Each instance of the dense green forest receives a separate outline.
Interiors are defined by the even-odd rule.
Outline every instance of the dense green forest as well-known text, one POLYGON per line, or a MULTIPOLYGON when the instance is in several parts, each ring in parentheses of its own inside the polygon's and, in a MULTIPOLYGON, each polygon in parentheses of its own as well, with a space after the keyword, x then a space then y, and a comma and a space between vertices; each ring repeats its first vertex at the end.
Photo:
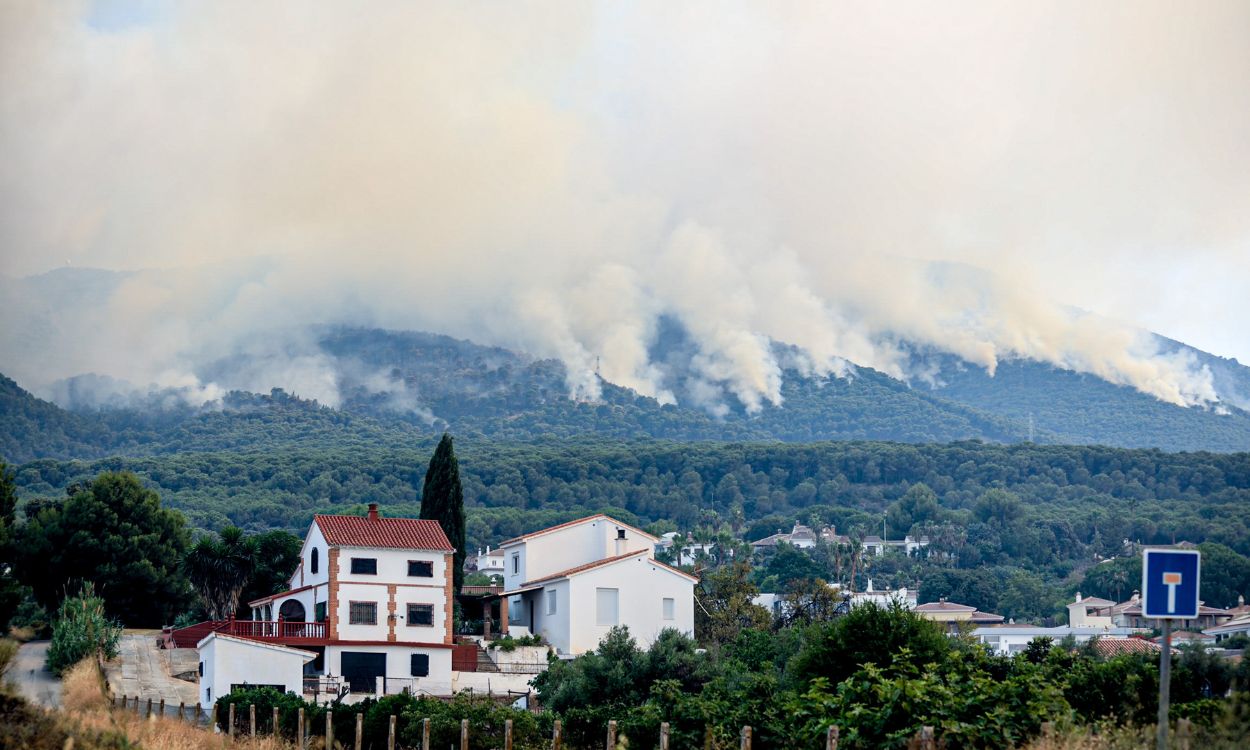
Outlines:
MULTIPOLYGON (((638 441, 550 441, 526 444, 461 439, 456 441, 468 515, 467 538, 470 549, 593 512, 605 511, 658 532, 681 529, 753 540, 800 522, 833 525, 843 534, 879 534, 885 521, 893 538, 908 532, 929 535, 933 541, 924 559, 887 557, 857 571, 855 583, 919 586, 923 598, 946 597, 1013 617, 1045 622, 1058 616, 1091 567, 1103 559, 1134 554, 1134 545, 1183 541, 1212 544, 1241 556, 1250 554, 1250 454, 1183 454, 1095 447, 984 444, 977 442, 925 445, 862 442, 805 444, 638 441)), ((282 528, 301 534, 315 512, 360 512, 366 502, 379 502, 388 514, 417 516, 424 473, 435 440, 423 437, 404 450, 381 451, 362 448, 200 453, 78 461, 41 460, 17 466, 16 480, 21 498, 55 497, 107 470, 133 471, 171 507, 183 512, 195 528, 216 529, 232 524, 254 531, 282 528)), ((815 575, 831 580, 852 575, 826 558, 805 554, 803 560, 760 561, 757 582, 780 590, 794 580, 815 575)), ((1249 572, 1225 585, 1228 596, 1250 593, 1249 572)))

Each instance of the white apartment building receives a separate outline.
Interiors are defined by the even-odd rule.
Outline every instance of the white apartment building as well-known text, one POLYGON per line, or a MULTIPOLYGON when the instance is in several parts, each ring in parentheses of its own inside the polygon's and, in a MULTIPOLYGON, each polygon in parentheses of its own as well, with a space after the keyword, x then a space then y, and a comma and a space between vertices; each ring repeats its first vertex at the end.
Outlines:
POLYGON ((509 633, 527 632, 539 634, 563 657, 593 650, 613 626, 624 625, 641 644, 650 644, 664 629, 670 628, 693 635, 695 577, 654 560, 657 538, 618 520, 599 514, 527 534, 505 542, 498 547, 505 552, 505 596, 509 633))

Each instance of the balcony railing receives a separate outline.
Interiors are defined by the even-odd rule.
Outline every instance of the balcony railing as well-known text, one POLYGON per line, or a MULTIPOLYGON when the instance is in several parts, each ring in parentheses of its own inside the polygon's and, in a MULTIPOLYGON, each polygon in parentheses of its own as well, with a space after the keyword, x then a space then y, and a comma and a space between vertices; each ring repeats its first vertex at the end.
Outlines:
POLYGON ((221 627, 218 632, 243 638, 271 641, 306 640, 326 640, 328 636, 326 623, 321 622, 233 620, 221 627))

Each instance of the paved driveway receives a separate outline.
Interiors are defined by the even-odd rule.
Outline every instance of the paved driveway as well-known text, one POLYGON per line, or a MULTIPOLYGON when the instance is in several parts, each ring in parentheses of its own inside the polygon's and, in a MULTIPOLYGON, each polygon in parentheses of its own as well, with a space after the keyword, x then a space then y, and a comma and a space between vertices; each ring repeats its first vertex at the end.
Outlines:
POLYGON ((51 707, 59 707, 61 700, 61 681, 45 669, 45 665, 49 641, 43 640, 22 644, 19 648, 15 664, 10 671, 11 678, 23 696, 32 702, 51 707))
POLYGON ((157 649, 155 632, 125 633, 120 640, 118 657, 105 664, 105 673, 112 691, 119 699, 123 695, 133 700, 136 695, 141 700, 153 699, 154 704, 164 698, 168 710, 176 710, 180 701, 192 706, 198 699, 198 684, 173 677, 179 671, 195 670, 197 663, 194 650, 179 649, 173 651, 157 649))

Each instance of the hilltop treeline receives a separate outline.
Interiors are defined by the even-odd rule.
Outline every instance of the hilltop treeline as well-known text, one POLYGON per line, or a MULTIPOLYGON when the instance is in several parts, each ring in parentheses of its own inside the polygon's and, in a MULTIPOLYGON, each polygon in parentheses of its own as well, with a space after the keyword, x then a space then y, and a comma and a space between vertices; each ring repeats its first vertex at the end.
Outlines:
MULTIPOLYGON (((1020 619, 1045 620, 1062 614, 1062 604, 1082 582, 1086 568, 1105 558, 1136 555, 1134 545, 1186 542, 1218 544, 1242 557, 1250 551, 1250 454, 1183 454, 1105 448, 964 443, 920 446, 884 443, 757 444, 586 441, 521 444, 457 440, 468 516, 468 543, 471 550, 544 526, 602 510, 658 532, 677 530, 749 541, 801 523, 836 526, 842 534, 904 534, 929 535, 933 541, 923 558, 883 559, 849 573, 811 556, 761 564, 760 584, 780 590, 793 580, 815 576, 863 585, 871 574, 876 585, 919 586, 923 598, 942 596, 1020 619)), ((432 444, 416 443, 408 450, 292 450, 258 453, 199 453, 77 462, 42 460, 19 465, 15 477, 23 500, 57 496, 105 471, 133 471, 170 506, 183 512, 195 528, 216 529, 233 524, 254 531, 283 528, 301 535, 315 512, 361 512, 365 503, 378 502, 389 515, 418 515, 421 483, 432 444)), ((1239 575, 1222 588, 1226 599, 1247 593, 1239 575)), ((1111 593, 1129 595, 1135 584, 1124 575, 1111 593)))

